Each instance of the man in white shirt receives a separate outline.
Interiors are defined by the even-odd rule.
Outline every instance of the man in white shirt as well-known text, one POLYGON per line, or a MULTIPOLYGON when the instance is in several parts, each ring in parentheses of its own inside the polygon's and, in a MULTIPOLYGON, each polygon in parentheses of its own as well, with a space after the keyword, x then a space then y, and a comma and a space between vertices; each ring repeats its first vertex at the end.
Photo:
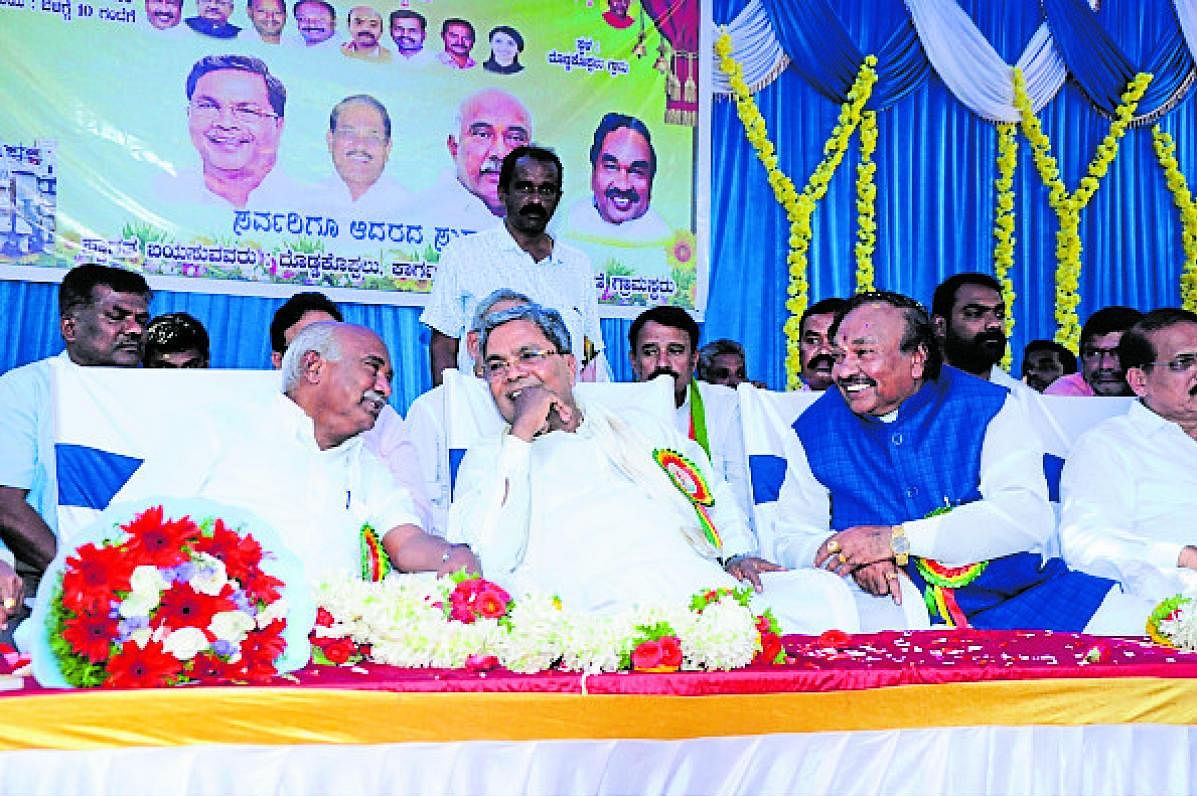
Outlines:
POLYGON ((1066 461, 1061 482, 1062 506, 1060 534, 1064 557, 1074 567, 1119 580, 1129 591, 1151 600, 1161 600, 1179 592, 1197 594, 1197 313, 1166 307, 1152 311, 1122 335, 1117 352, 1131 389, 1139 398, 1124 415, 1106 420, 1080 437, 1066 461))
POLYGON ((579 403, 572 391, 578 369, 562 319, 555 311, 531 304, 491 314, 484 323, 480 341, 484 372, 498 411, 510 425, 497 439, 485 440, 467 452, 459 473, 458 492, 450 511, 450 538, 471 544, 489 576, 514 592, 554 593, 573 609, 588 611, 616 610, 636 604, 686 604, 696 591, 747 583, 763 594, 758 598, 777 613, 784 632, 814 632, 834 626, 855 626, 855 610, 849 600, 835 599, 843 583, 822 573, 792 573, 753 555, 752 536, 725 485, 715 477, 701 448, 650 417, 633 412, 616 415, 598 405, 579 403))
POLYGON ((1006 373, 999 365, 1007 350, 1007 341, 1004 325, 1007 310, 1001 291, 1001 285, 991 276, 975 272, 954 274, 935 288, 931 310, 931 318, 946 364, 1014 391, 1029 391, 1025 384, 1006 373))
POLYGON ((698 360, 699 327, 684 309, 672 306, 658 306, 641 313, 629 328, 629 359, 637 381, 649 381, 660 375, 670 375, 675 381, 675 430, 700 445, 711 461, 718 477, 730 485, 740 510, 747 516, 752 516, 738 397, 735 391, 725 386, 696 381, 692 376, 698 360))
POLYGON ((506 154, 499 169, 497 191, 506 211, 501 227, 454 239, 442 253, 427 305, 420 320, 432 329, 430 352, 433 385, 442 383, 441 371, 455 366, 463 372, 472 372, 473 360, 461 340, 481 298, 500 288, 510 288, 562 313, 574 344, 573 355, 585 367, 603 348, 593 276, 588 259, 579 251, 556 240, 546 230, 560 200, 563 172, 559 158, 552 151, 536 147, 519 147, 506 154))
MULTIPOLYGON (((387 403, 381 411, 372 427, 362 434, 363 445, 387 466, 395 482, 410 493, 425 529, 433 529, 431 502, 423 487, 419 454, 411 440, 404 419, 387 403)), ((340 308, 323 294, 313 291, 305 291, 293 295, 276 310, 269 329, 272 350, 271 363, 275 369, 281 368, 285 354, 298 334, 310 324, 323 321, 344 321, 340 308)))
POLYGON ((304 564, 311 579, 346 571, 368 575, 371 545, 366 540, 368 525, 396 568, 405 571, 435 571, 442 575, 462 568, 478 572, 478 561, 467 546, 452 545, 422 530, 422 521, 407 491, 396 484, 381 463, 363 444, 362 435, 373 428, 390 394, 393 374, 389 353, 377 335, 363 327, 329 321, 308 324, 293 338, 282 363, 282 391, 266 422, 243 438, 224 441, 224 451, 198 490, 199 496, 249 508, 271 523, 304 564))
POLYGON ((1140 602, 1130 605, 1111 581, 1068 569, 1060 559, 1043 556, 1054 529, 1042 467, 1042 454, 1021 403, 1006 390, 944 365, 927 312, 915 301, 899 294, 881 292, 854 295, 831 332, 835 343, 834 387, 798 417, 786 449, 787 471, 779 499, 776 552, 782 565, 820 567, 854 579, 865 592, 900 600, 898 567, 902 568, 923 595, 933 622, 959 627, 1048 629, 1136 634, 1141 627, 1140 602))
MULTIPOLYGON (((0 377, 0 507, 0 624, 22 612, 22 594, 33 595, 42 573, 56 553, 57 494, 50 443, 51 409, 50 359, 44 359, 13 370, 0 377), (25 577, 24 590, 13 572, 14 564, 25 577)), ((152 293, 143 277, 121 269, 86 263, 66 273, 59 290, 60 331, 67 349, 59 356, 78 366, 135 367, 141 364, 144 327, 149 320, 148 304, 152 293)))

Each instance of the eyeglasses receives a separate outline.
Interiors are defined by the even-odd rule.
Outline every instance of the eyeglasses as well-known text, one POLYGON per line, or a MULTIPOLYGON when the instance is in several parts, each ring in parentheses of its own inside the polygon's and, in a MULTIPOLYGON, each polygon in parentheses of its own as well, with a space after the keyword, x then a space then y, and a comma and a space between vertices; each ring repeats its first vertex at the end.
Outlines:
POLYGON ((1081 357, 1085 359, 1098 359, 1109 356, 1117 360, 1118 354, 1118 347, 1103 348, 1084 346, 1081 350, 1081 357))
POLYGON ((514 358, 501 358, 496 356, 487 359, 483 365, 484 376, 490 381, 497 381, 507 377, 512 368, 535 368, 544 362, 548 357, 561 353, 552 349, 548 351, 531 348, 519 350, 514 358))
POLYGON ((560 188, 554 185, 548 184, 535 185, 527 182, 514 183, 512 187, 513 192, 525 197, 538 196, 543 199, 552 199, 557 197, 561 192, 560 188))
POLYGON ((210 99, 200 99, 189 104, 190 113, 197 119, 204 122, 214 121, 220 117, 224 109, 228 107, 233 118, 236 122, 247 125, 251 125, 260 123, 267 119, 277 119, 279 114, 252 105, 240 104, 225 106, 210 99))
POLYGON ((361 129, 346 125, 340 125, 333 132, 333 137, 342 140, 356 139, 372 145, 380 145, 386 142, 387 138, 382 131, 370 128, 361 129))
POLYGON ((1158 365, 1165 366, 1173 373, 1184 373, 1197 367, 1197 353, 1183 353, 1170 360, 1164 361, 1155 361, 1147 363, 1144 367, 1149 367, 1158 365))

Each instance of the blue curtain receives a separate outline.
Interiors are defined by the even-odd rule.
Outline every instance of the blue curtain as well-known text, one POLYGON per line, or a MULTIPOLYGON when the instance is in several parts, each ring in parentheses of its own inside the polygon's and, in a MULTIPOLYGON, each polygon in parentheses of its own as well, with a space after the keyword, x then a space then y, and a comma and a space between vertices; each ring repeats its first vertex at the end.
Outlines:
MULTIPOLYGON (((993 126, 970 114, 934 76, 879 116, 876 282, 879 287, 901 291, 928 303, 935 285, 949 274, 966 270, 992 271, 992 214, 996 134, 993 126)), ((730 102, 716 102, 713 121, 712 296, 704 337, 730 336, 748 346, 750 374, 775 386, 783 384, 787 225, 730 102)), ((1083 259, 1081 319, 1102 306, 1118 303, 1143 308, 1179 304, 1179 274, 1183 260, 1179 219, 1152 150, 1150 128, 1130 130, 1116 160, 1082 218, 1083 259)), ((1015 330, 1012 343, 1017 367, 1027 340, 1054 335, 1054 237, 1058 224, 1022 136, 1016 177, 1015 330)), ((781 166, 801 186, 821 156, 823 142, 834 125, 838 108, 793 67, 755 96, 778 152, 781 166)), ((854 144, 814 215, 809 277, 811 300, 850 294, 854 287, 855 173, 858 155, 854 144)), ((1109 125, 1072 83, 1040 114, 1069 188, 1074 189, 1109 125)), ((1178 25, 1170 0, 1105 0, 1095 18, 1120 52, 1134 65, 1149 63, 1178 25)), ((1040 3, 993 3, 988 0, 959 0, 1004 60, 1013 64, 1044 17, 1040 3)), ((859 51, 877 52, 908 15, 902 3, 877 3, 873 0, 837 0, 831 5, 859 51)), ((1177 157, 1191 184, 1197 184, 1197 134, 1192 93, 1159 122, 1178 141, 1177 157)), ((730 21, 743 8, 743 0, 721 0, 715 4, 715 23, 730 21)))
MULTIPOLYGON (((934 286, 947 275, 964 270, 992 271, 992 220, 995 129, 963 108, 933 74, 879 115, 876 281, 879 286, 901 291, 928 302, 934 286)), ((713 114, 711 291, 703 338, 732 337, 747 345, 750 375, 780 389, 783 384, 787 225, 730 102, 715 102, 713 114)), ((1179 219, 1153 154, 1149 128, 1131 130, 1114 164, 1082 218, 1083 260, 1081 317, 1114 302, 1146 308, 1179 304, 1179 272, 1183 261, 1179 219)), ((1022 138, 1016 179, 1015 360, 1028 339, 1053 335, 1054 214, 1022 138)), ((823 143, 835 123, 838 107, 792 68, 756 96, 785 171, 801 185, 821 156, 823 143)), ((199 316, 212 331, 216 367, 262 367, 268 360, 267 325, 280 300, 162 292, 154 298, 153 313, 184 310, 199 316)), ((815 214, 809 276, 812 299, 849 294, 854 287, 855 143, 815 214)), ((53 285, 0 282, 1 335, 0 371, 60 351, 53 285)), ((429 384, 426 330, 418 322, 419 309, 346 304, 346 318, 379 330, 398 364, 394 402, 401 411, 429 384)), ((1177 25, 1170 0, 1104 0, 1096 19, 1114 47, 1137 69, 1156 61, 1177 25)), ((1071 83, 1041 114, 1068 187, 1074 188, 1109 124, 1071 83)), ((1044 16, 1041 4, 961 0, 961 4, 1006 61, 1013 63, 1044 16)), ((830 5, 855 49, 878 53, 910 22, 903 4, 860 0, 834 0, 830 5)), ((1177 157, 1191 184, 1197 185, 1197 120, 1191 93, 1159 122, 1178 142, 1177 157)), ((626 360, 628 320, 605 320, 604 338, 617 379, 631 378, 626 360)), ((744 0, 713 0, 716 23, 732 20, 744 0)))

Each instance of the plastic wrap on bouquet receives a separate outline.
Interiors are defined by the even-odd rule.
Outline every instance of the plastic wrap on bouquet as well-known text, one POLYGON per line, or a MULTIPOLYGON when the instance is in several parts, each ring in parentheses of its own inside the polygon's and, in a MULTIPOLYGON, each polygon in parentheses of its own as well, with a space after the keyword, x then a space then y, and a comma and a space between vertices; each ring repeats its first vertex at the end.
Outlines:
POLYGON ((18 632, 22 646, 32 654, 34 677, 45 687, 93 686, 129 687, 197 682, 263 682, 277 674, 301 669, 311 657, 307 635, 315 621, 315 604, 302 566, 273 528, 247 510, 200 499, 163 498, 109 506, 79 537, 77 545, 59 551, 44 576, 31 617, 18 632))

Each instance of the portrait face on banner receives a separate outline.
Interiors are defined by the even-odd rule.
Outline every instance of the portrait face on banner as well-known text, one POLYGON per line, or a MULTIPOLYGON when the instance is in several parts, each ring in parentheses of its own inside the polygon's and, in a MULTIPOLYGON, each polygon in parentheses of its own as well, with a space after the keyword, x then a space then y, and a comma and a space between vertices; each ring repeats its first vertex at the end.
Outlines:
POLYGON ((449 135, 448 149, 455 162, 457 178, 461 185, 481 200, 495 216, 502 217, 506 211, 498 196, 498 179, 502 159, 514 148, 529 144, 532 139, 532 121, 526 108, 515 96, 501 90, 490 88, 465 99, 460 109, 458 133, 449 135))
POLYGON ((329 39, 335 34, 335 15, 330 7, 316 0, 306 0, 296 5, 295 18, 296 26, 306 45, 313 46, 329 39))
POLYGON ((238 69, 220 69, 204 74, 198 79, 188 111, 188 127, 191 140, 201 158, 205 179, 210 189, 235 203, 235 199, 212 186, 214 180, 235 185, 246 190, 253 190, 274 167, 283 127, 283 119, 273 112, 265 80, 261 75, 238 69))
POLYGON ((654 155, 650 144, 641 133, 628 127, 618 127, 605 136, 592 173, 592 187, 596 207, 603 220, 614 225, 642 217, 648 211, 652 192, 654 155))
POLYGON ((327 141, 335 169, 355 198, 368 189, 381 177, 391 152, 391 141, 387 131, 387 123, 382 113, 370 103, 362 100, 355 100, 344 104, 336 114, 336 126, 327 135, 327 141))
POLYGON ((250 7, 250 18, 255 29, 263 41, 278 43, 287 17, 286 7, 283 0, 252 0, 250 7))
POLYGON ((178 25, 182 17, 182 0, 146 0, 145 5, 146 17, 152 27, 161 30, 168 29, 178 25))

